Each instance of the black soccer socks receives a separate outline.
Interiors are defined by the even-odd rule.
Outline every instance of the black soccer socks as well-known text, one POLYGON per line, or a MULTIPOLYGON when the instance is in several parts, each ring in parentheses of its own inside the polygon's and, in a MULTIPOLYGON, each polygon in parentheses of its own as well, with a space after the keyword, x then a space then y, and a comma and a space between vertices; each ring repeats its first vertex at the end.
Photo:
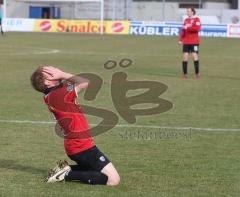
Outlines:
POLYGON ((187 75, 187 68, 188 62, 187 61, 183 61, 182 64, 182 68, 184 76, 185 75, 187 75))
POLYGON ((70 171, 65 177, 65 181, 79 181, 83 183, 95 185, 106 185, 108 180, 108 177, 104 174, 100 172, 94 171, 70 171))
POLYGON ((199 74, 199 60, 195 61, 194 62, 195 73, 196 75, 199 74))

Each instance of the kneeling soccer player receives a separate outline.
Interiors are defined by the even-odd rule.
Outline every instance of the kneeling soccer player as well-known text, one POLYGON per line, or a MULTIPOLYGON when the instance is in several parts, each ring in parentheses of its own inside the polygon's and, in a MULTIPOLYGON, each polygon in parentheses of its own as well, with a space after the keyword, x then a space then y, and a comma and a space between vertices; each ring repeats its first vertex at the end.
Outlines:
POLYGON ((89 131, 89 126, 85 117, 79 105, 76 101, 77 93, 81 90, 87 88, 89 82, 87 79, 64 72, 61 70, 52 66, 39 66, 34 72, 31 77, 31 82, 34 89, 45 94, 44 100, 47 105, 49 110, 54 116, 62 128, 69 133, 75 133, 80 131, 81 137, 70 138, 64 137, 64 143, 65 151, 69 158, 77 163, 77 165, 70 165, 70 167, 66 161, 59 161, 57 166, 51 170, 48 179, 47 177, 47 182, 51 183, 65 180, 66 181, 77 181, 88 184, 97 184, 114 186, 120 184, 120 178, 116 169, 106 156, 97 148, 89 131))

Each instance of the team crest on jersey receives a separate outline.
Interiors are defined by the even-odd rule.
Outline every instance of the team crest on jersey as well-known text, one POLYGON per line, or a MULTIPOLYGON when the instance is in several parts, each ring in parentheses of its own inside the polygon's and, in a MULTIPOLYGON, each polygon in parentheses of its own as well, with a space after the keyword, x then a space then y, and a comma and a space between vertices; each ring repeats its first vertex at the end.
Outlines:
POLYGON ((200 22, 196 22, 196 25, 200 26, 202 24, 200 22))
POLYGON ((73 91, 74 89, 74 85, 71 85, 67 87, 67 91, 73 91))
POLYGON ((103 162, 105 161, 105 157, 103 156, 102 155, 99 159, 103 162))

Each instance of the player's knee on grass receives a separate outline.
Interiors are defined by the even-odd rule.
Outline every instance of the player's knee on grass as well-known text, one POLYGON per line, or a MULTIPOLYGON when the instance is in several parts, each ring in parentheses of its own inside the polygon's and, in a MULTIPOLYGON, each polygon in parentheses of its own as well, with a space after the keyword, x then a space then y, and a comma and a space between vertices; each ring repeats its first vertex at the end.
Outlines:
POLYGON ((120 184, 120 176, 117 174, 113 175, 110 175, 108 178, 107 185, 110 186, 116 186, 120 184))
POLYGON ((120 177, 117 171, 113 165, 114 164, 110 163, 104 167, 101 172, 107 176, 108 178, 107 185, 111 186, 115 186, 119 185, 120 181, 120 177))

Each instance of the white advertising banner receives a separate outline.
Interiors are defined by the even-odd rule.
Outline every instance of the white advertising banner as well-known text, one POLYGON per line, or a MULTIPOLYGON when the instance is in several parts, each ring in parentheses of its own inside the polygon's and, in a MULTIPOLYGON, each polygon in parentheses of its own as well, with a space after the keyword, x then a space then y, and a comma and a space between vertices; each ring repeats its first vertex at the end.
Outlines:
POLYGON ((35 19, 30 19, 14 18, 5 18, 5 20, 4 18, 2 22, 3 28, 3 30, 7 32, 8 31, 26 32, 33 32, 34 30, 34 23, 35 19))
POLYGON ((228 37, 231 37, 240 38, 240 24, 228 24, 228 32, 227 30, 228 34, 228 37))

